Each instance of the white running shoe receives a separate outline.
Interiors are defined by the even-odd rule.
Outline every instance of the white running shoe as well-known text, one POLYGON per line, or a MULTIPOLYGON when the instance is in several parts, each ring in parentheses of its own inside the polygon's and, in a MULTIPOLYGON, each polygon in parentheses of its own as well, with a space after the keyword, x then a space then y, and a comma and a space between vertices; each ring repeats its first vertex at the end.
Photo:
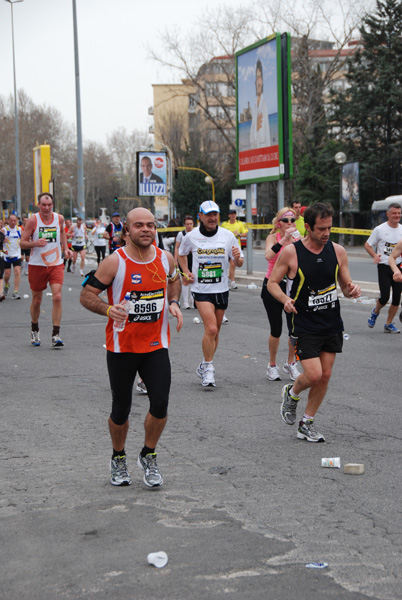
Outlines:
POLYGON ((290 363, 286 362, 283 367, 284 372, 290 375, 291 381, 295 381, 300 374, 297 367, 297 363, 296 362, 290 363))
POLYGON ((139 393, 144 394, 148 394, 147 389, 142 379, 139 378, 136 384, 136 391, 139 393))
POLYGON ((234 280, 230 282, 230 285, 231 289, 238 289, 238 287, 235 281, 234 280))
POLYGON ((279 371, 276 365, 268 365, 267 370, 267 374, 268 380, 273 381, 280 381, 281 379, 279 373, 279 371))
POLYGON ((229 320, 226 316, 225 313, 222 320, 222 323, 226 323, 230 321, 229 320))
POLYGON ((215 380, 215 370, 212 364, 207 364, 204 368, 202 376, 202 386, 205 387, 216 387, 215 380))
POLYGON ((72 264, 71 269, 71 273, 73 273, 74 275, 75 271, 75 264, 72 264))

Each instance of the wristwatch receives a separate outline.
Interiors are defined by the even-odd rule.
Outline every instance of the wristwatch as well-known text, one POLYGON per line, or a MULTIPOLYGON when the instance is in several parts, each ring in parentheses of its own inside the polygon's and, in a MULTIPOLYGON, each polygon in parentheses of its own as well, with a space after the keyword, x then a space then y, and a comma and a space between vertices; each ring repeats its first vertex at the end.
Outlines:
POLYGON ((176 300, 173 300, 169 302, 169 307, 172 303, 176 303, 179 307, 180 309, 181 307, 180 302, 176 300))

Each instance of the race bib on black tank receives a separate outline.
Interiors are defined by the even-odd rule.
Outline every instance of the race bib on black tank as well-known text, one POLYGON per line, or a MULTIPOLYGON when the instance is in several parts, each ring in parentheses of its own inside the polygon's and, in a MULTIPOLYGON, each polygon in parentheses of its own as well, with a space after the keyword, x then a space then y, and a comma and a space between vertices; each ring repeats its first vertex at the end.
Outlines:
POLYGON ((221 282, 222 278, 222 263, 217 262, 213 263, 199 263, 198 270, 198 282, 204 284, 213 284, 221 282))
POLYGON ((314 311, 326 309, 330 307, 333 308, 338 298, 336 285, 335 283, 325 289, 316 291, 311 290, 309 291, 308 304, 309 309, 314 311))
POLYGON ((128 321, 131 323, 139 322, 144 323, 154 323, 160 319, 164 305, 164 289, 153 291, 137 291, 131 292, 130 299, 128 321))

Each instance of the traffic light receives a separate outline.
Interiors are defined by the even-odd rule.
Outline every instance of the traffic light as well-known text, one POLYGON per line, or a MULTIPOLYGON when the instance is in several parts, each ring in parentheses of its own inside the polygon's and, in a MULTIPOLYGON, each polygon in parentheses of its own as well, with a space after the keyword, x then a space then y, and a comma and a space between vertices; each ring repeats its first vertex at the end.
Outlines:
POLYGON ((114 198, 114 202, 117 202, 118 201, 118 197, 116 195, 114 198))

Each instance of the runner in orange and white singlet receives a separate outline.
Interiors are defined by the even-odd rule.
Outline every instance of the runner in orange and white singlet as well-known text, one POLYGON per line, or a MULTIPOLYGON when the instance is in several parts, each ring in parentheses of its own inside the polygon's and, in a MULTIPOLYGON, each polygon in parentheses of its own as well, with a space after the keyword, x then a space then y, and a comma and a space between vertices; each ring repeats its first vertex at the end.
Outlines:
POLYGON ((21 237, 21 248, 31 249, 28 274, 28 279, 32 293, 32 300, 30 309, 31 317, 31 346, 40 346, 39 329, 39 318, 43 292, 49 283, 52 293, 53 306, 52 315, 53 328, 52 333, 52 347, 61 347, 65 345, 60 337, 60 325, 62 313, 62 288, 64 277, 64 267, 62 255, 62 246, 66 257, 71 259, 72 253, 68 248, 67 239, 64 227, 64 217, 53 212, 53 196, 48 193, 43 193, 38 196, 39 213, 34 214, 27 222, 21 237))
POLYGON ((126 245, 118 249, 101 262, 96 272, 90 273, 84 281, 81 296, 81 304, 91 311, 109 317, 106 329, 107 364, 112 394, 112 409, 109 419, 109 428, 113 449, 110 480, 113 486, 131 485, 131 478, 127 469, 125 445, 128 430, 134 381, 138 371, 147 388, 150 406, 144 422, 145 436, 144 445, 137 459, 137 465, 142 470, 144 484, 149 487, 162 486, 163 480, 157 464, 156 446, 166 424, 171 376, 168 348, 170 339, 168 320, 169 311, 177 320, 177 332, 181 329, 183 320, 179 302, 181 283, 171 254, 154 246, 157 225, 151 212, 143 208, 136 208, 129 212, 127 219, 128 232, 125 236, 126 245), (107 289, 108 303, 103 302, 99 294, 107 289), (120 330, 116 330, 116 324, 120 324, 120 330))

